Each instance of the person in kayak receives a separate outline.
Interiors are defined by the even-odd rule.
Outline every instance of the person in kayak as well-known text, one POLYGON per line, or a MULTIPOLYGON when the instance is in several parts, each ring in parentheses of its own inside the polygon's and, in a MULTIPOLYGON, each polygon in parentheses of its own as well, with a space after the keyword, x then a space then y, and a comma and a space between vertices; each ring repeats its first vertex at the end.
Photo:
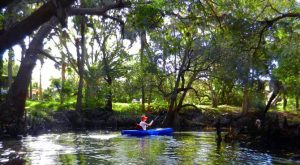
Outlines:
POLYGON ((138 125, 144 130, 146 130, 149 125, 150 127, 153 123, 153 119, 149 124, 147 123, 146 122, 148 118, 147 116, 143 115, 141 117, 141 121, 138 125))

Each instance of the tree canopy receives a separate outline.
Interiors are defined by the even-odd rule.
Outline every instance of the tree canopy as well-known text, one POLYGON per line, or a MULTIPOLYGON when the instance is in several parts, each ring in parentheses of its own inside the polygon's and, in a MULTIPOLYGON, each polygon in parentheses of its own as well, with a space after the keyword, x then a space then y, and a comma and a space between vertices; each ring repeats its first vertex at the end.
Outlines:
POLYGON ((235 1, 213 0, 190 1, 136 0, 97 1, 89 0, 62 0, 36 1, 32 0, 20 1, 3 0, 0 4, 1 13, 0 18, 0 36, 1 74, 6 73, 3 63, 3 54, 14 45, 20 45, 23 52, 20 68, 1 107, 0 118, 5 119, 2 124, 6 122, 13 122, 20 126, 24 117, 26 97, 30 83, 31 74, 37 60, 48 58, 55 61, 58 69, 61 70, 61 78, 53 80, 53 88, 48 90, 48 100, 56 96, 49 90, 57 93, 61 105, 66 104, 68 98, 76 97, 76 110, 99 107, 112 110, 114 102, 130 102, 134 99, 141 99, 143 112, 155 102, 167 105, 168 114, 166 120, 168 125, 176 124, 176 117, 184 108, 191 107, 197 109, 199 104, 206 104, 216 107, 221 104, 242 106, 242 110, 245 114, 252 108, 263 112, 267 112, 275 98, 282 97, 294 98, 292 103, 299 111, 300 79, 299 63, 300 7, 299 1, 253 1, 239 0, 235 1), (134 46, 139 47, 138 54, 131 51, 134 46), (45 43, 49 43, 52 47, 44 47, 45 43))

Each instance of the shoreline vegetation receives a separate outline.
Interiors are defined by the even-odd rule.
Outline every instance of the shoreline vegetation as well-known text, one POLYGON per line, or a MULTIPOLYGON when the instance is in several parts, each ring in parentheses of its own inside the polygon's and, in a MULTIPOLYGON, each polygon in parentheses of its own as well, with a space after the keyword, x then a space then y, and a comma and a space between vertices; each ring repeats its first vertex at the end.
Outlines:
MULTIPOLYGON (((237 142, 250 147, 282 149, 284 154, 289 154, 292 150, 300 154, 300 70, 299 45, 300 33, 299 29, 300 7, 300 0, 284 1, 200 1, 165 1, 161 0, 145 1, 118 0, 114 1, 59 0, 33 1, 21 1, 5 0, 0 2, 0 139, 11 138, 21 138, 27 135, 38 135, 43 133, 105 129, 115 131, 125 129, 134 129, 141 115, 147 114, 149 121, 158 117, 151 128, 164 127, 171 127, 176 131, 215 131, 217 143, 226 143, 237 142)), ((291 156, 300 160, 300 156, 291 156)))
MULTIPOLYGON (((245 114, 241 113, 240 107, 222 105, 217 108, 211 108, 208 106, 202 106, 198 109, 187 109, 183 110, 179 113, 177 125, 172 128, 176 131, 212 131, 216 132, 216 141, 219 143, 223 142, 225 143, 238 142, 242 145, 255 149, 272 150, 280 150, 289 151, 292 153, 291 157, 296 159, 300 154, 300 127, 299 123, 300 119, 300 115, 296 112, 289 112, 271 111, 262 119, 257 110, 252 110, 245 114), (261 123, 256 123, 258 118, 261 123)), ((82 111, 68 110, 59 110, 55 111, 51 110, 28 110, 26 119, 27 127, 26 133, 22 136, 30 135, 34 136, 46 133, 54 133, 74 131, 100 130, 115 131, 119 131, 123 129, 135 129, 135 123, 137 123, 141 114, 146 114, 150 120, 157 118, 151 128, 164 127, 163 122, 166 116, 167 111, 164 109, 155 109, 144 112, 139 111, 136 104, 124 108, 124 103, 123 110, 119 104, 118 110, 108 111, 104 109, 86 109, 82 111)), ((0 139, 6 138, 4 133, 0 139)))

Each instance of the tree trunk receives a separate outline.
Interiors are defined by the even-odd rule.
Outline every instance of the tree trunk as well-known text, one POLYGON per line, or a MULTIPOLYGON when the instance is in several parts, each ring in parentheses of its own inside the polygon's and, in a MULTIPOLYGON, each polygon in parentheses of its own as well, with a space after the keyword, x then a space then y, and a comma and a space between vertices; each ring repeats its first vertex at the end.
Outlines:
POLYGON ((39 89, 38 96, 39 100, 42 100, 42 70, 43 62, 41 62, 40 72, 39 79, 39 89))
POLYGON ((85 18, 86 17, 82 16, 80 18, 80 30, 81 40, 77 39, 76 41, 77 53, 77 61, 78 65, 79 81, 78 88, 77 99, 76 110, 82 110, 82 104, 83 92, 84 68, 84 61, 86 52, 85 45, 86 41, 85 36, 85 31, 86 27, 85 22, 85 18), (81 46, 81 52, 80 54, 79 50, 81 46))
POLYGON ((168 110, 167 115, 164 122, 163 123, 164 126, 171 127, 175 127, 173 126, 177 124, 174 122, 175 120, 176 113, 175 115, 176 111, 174 110, 168 110))
POLYGON ((9 124, 14 126, 16 130, 10 134, 16 134, 20 133, 25 126, 23 122, 23 118, 25 109, 25 105, 28 87, 30 83, 32 71, 38 58, 38 50, 43 50, 43 41, 45 37, 49 34, 52 29, 56 24, 56 19, 51 19, 51 21, 42 26, 36 34, 30 44, 25 57, 21 62, 20 68, 15 80, 11 86, 9 90, 4 104, 1 105, 0 115, 0 119, 1 123, 5 125, 9 123, 9 124))
POLYGON ((107 54, 106 47, 106 43, 108 38, 108 34, 106 37, 105 35, 102 46, 103 60, 103 66, 105 75, 105 79, 108 85, 108 92, 106 96, 106 102, 105 109, 111 111, 112 111, 112 83, 113 79, 111 73, 111 69, 109 64, 109 60, 107 54))
POLYGON ((297 92, 296 95, 295 100, 296 98, 295 102, 296 100, 296 111, 299 111, 299 92, 297 92))
POLYGON ((268 101, 264 110, 264 114, 267 113, 267 112, 271 106, 272 103, 275 98, 277 97, 278 93, 276 92, 272 92, 272 93, 268 101))
POLYGON ((4 52, 0 52, 0 77, 1 75, 0 82, 0 102, 2 105, 2 94, 3 82, 2 78, 3 70, 3 56, 4 52))
POLYGON ((112 111, 112 92, 111 88, 112 84, 112 79, 109 75, 107 79, 107 80, 109 91, 108 89, 108 93, 106 97, 106 104, 105 109, 111 111, 112 111))
POLYGON ((242 109, 242 113, 245 114, 248 112, 250 104, 249 95, 248 82, 246 82, 245 86, 243 88, 243 98, 242 109))
POLYGON ((32 78, 30 79, 29 92, 29 99, 33 99, 32 92, 32 78))
POLYGON ((283 98, 283 110, 286 111, 287 103, 286 93, 285 95, 284 93, 283 98))
POLYGON ((77 95, 76 110, 78 111, 82 110, 82 101, 83 93, 82 95, 83 83, 83 56, 82 51, 80 54, 80 42, 78 38, 76 41, 77 57, 78 69, 79 77, 78 88, 77 88, 78 90, 77 95))
POLYGON ((188 49, 185 49, 184 56, 182 60, 182 62, 179 69, 178 74, 176 78, 175 84, 170 98, 169 106, 167 116, 163 124, 166 126, 173 126, 177 123, 175 123, 175 117, 177 116, 176 112, 177 113, 175 109, 176 109, 176 104, 180 82, 181 77, 183 77, 185 70, 184 72, 184 68, 187 62, 188 58, 188 49))
POLYGON ((277 96, 279 93, 281 89, 281 85, 279 81, 275 79, 271 79, 270 84, 270 88, 274 89, 273 90, 271 95, 269 99, 268 100, 268 101, 264 110, 264 115, 266 114, 270 107, 273 101, 277 96))
POLYGON ((65 92, 64 94, 65 84, 66 79, 65 76, 66 68, 65 55, 64 53, 60 54, 62 55, 61 64, 61 68, 62 66, 61 71, 61 84, 60 99, 60 104, 62 105, 64 102, 64 98, 65 92))
POLYGON ((112 96, 111 85, 110 85, 108 94, 106 99, 107 99, 105 107, 106 110, 112 111, 112 96))
POLYGON ((198 72, 194 72, 192 76, 191 76, 187 85, 185 88, 186 88, 183 92, 183 94, 181 96, 176 108, 176 112, 179 113, 179 110, 182 108, 183 102, 186 96, 188 91, 190 90, 188 89, 191 89, 193 83, 196 77, 197 73, 198 72))
MULTIPOLYGON (((21 61, 25 58, 26 52, 26 45, 24 40, 19 43, 21 48, 21 61)), ((30 38, 30 37, 29 36, 29 38, 30 38)))
POLYGON ((142 108, 142 112, 146 111, 145 110, 145 84, 143 80, 145 77, 145 71, 144 66, 145 68, 144 60, 145 56, 144 58, 144 52, 146 41, 146 32, 143 30, 142 29, 140 36, 141 41, 139 42, 141 42, 140 57, 140 64, 142 73, 141 76, 140 80, 141 82, 141 86, 142 108))
POLYGON ((149 96, 148 97, 148 101, 147 110, 150 111, 151 109, 150 105, 152 100, 152 89, 150 86, 149 96))
POLYGON ((14 52, 12 48, 10 50, 9 48, 8 57, 8 76, 7 74, 8 78, 8 86, 10 87, 13 81, 13 75, 12 68, 13 70, 12 66, 13 68, 13 62, 14 52))
POLYGON ((217 108, 219 103, 218 104, 218 99, 216 94, 214 93, 216 92, 212 93, 212 108, 217 108))

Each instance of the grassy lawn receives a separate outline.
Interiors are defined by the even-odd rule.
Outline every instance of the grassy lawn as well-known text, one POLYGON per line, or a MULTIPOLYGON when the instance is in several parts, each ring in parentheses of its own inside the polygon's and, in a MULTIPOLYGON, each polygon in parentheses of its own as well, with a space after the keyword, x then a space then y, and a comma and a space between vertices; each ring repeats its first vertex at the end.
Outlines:
MULTIPOLYGON (((54 112, 58 110, 75 110, 76 99, 71 100, 67 100, 63 105, 56 101, 34 101, 28 100, 26 103, 26 108, 28 116, 31 116, 44 118, 50 116, 54 112)), ((235 114, 241 112, 241 107, 226 105, 220 105, 216 108, 213 108, 209 105, 196 105, 204 114, 209 114, 215 116, 234 113, 235 114)), ((141 103, 113 103, 113 110, 118 113, 127 116, 127 115, 132 116, 138 116, 142 114, 141 109, 141 103)), ((281 107, 283 106, 279 105, 276 107, 272 107, 268 113, 277 114, 281 117, 287 116, 289 122, 294 123, 300 123, 300 112, 294 110, 290 110, 284 111, 281 107)), ((146 103, 146 109, 147 113, 152 112, 164 110, 168 109, 168 105, 165 103, 151 103, 149 108, 146 103)), ((183 110, 188 110, 187 108, 183 110)))

